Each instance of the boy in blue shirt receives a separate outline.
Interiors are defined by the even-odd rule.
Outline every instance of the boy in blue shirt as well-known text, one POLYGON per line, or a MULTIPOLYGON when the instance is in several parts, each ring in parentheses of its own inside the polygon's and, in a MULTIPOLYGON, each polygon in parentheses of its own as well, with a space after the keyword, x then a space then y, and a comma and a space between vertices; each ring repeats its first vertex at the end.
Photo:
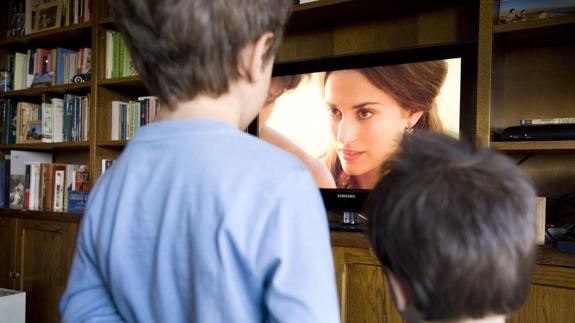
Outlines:
POLYGON ((91 193, 81 226, 73 266, 61 305, 64 322, 339 322, 339 314, 327 220, 319 193, 309 172, 297 158, 242 132, 259 112, 267 96, 274 57, 280 42, 284 25, 291 11, 291 0, 182 0, 166 1, 144 0, 116 0, 110 2, 141 79, 152 94, 159 96, 163 104, 158 121, 140 129, 111 168, 100 178, 91 193))

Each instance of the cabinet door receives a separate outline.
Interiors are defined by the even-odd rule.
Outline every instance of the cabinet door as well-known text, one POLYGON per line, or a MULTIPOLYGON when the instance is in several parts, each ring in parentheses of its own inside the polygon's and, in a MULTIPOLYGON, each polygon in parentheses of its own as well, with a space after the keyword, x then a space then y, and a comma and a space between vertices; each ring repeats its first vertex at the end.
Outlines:
POLYGON ((16 247, 16 258, 17 262, 16 271, 20 274, 16 282, 17 289, 26 291, 26 316, 28 322, 61 322, 58 305, 59 300, 65 288, 75 246, 75 237, 77 229, 77 224, 35 220, 22 220, 21 225, 18 229, 18 237, 16 247))
POLYGON ((570 322, 575 322, 575 268, 541 265, 537 265, 535 271, 533 281, 528 299, 519 312, 512 316, 507 321, 510 323, 528 323, 532 322, 543 323, 570 322))
POLYGON ((0 218, 0 288, 5 288, 12 289, 15 287, 11 274, 13 271, 13 261, 14 247, 16 219, 8 218, 0 218))
POLYGON ((395 309, 391 299, 391 296, 387 288, 381 266, 373 254, 370 249, 341 247, 334 246, 333 250, 340 304, 342 323, 369 323, 373 322, 384 323, 395 323, 404 322, 395 309))

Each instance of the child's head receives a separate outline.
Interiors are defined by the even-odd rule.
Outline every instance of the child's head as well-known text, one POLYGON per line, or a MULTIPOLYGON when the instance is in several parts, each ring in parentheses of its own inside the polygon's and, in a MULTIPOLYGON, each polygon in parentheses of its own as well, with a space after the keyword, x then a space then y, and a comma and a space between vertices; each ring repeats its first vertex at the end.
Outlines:
POLYGON ((398 154, 383 165, 381 178, 371 195, 368 209, 371 243, 385 270, 390 283, 401 289, 401 300, 395 303, 400 311, 415 312, 422 319, 431 321, 480 318, 495 315, 506 315, 520 308, 527 296, 533 270, 536 250, 535 237, 535 192, 530 180, 509 158, 490 150, 474 150, 445 135, 417 132, 402 141, 398 154))
POLYGON ((158 0, 115 0, 109 2, 116 15, 118 26, 129 48, 136 68, 141 78, 151 92, 156 95, 172 109, 178 102, 189 101, 200 95, 218 97, 228 91, 230 84, 239 78, 238 58, 246 45, 256 40, 267 32, 272 32, 274 36, 264 57, 267 62, 274 58, 280 43, 284 26, 291 12, 292 0, 174 0, 170 1, 158 0))

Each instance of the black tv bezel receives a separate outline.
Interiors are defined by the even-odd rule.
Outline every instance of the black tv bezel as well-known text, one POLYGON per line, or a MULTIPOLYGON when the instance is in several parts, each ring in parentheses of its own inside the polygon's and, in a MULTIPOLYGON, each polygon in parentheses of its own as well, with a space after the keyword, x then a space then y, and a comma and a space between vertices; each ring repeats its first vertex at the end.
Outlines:
MULTIPOLYGON (((460 139, 471 143, 475 142, 476 113, 477 57, 477 44, 473 42, 467 42, 429 46, 423 46, 390 51, 380 51, 357 54, 341 55, 295 61, 276 63, 273 68, 272 76, 279 76, 339 70, 411 63, 456 58, 461 58, 460 118, 459 135, 460 139)), ((363 206, 371 190, 357 189, 347 189, 341 188, 335 189, 319 188, 327 211, 338 212, 352 212, 363 213, 363 206), (360 201, 349 201, 350 194, 360 201), (345 196, 345 198, 338 198, 338 196, 345 196)), ((247 132, 258 137, 258 118, 248 127, 247 132)))

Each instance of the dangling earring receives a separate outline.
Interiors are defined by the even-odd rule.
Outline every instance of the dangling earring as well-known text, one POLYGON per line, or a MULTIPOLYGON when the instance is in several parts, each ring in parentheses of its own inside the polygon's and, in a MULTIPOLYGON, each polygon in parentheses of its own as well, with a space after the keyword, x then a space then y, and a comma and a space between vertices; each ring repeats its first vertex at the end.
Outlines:
POLYGON ((407 136, 411 135, 412 134, 414 130, 413 127, 408 127, 410 126, 406 125, 404 131, 404 135, 407 136))

